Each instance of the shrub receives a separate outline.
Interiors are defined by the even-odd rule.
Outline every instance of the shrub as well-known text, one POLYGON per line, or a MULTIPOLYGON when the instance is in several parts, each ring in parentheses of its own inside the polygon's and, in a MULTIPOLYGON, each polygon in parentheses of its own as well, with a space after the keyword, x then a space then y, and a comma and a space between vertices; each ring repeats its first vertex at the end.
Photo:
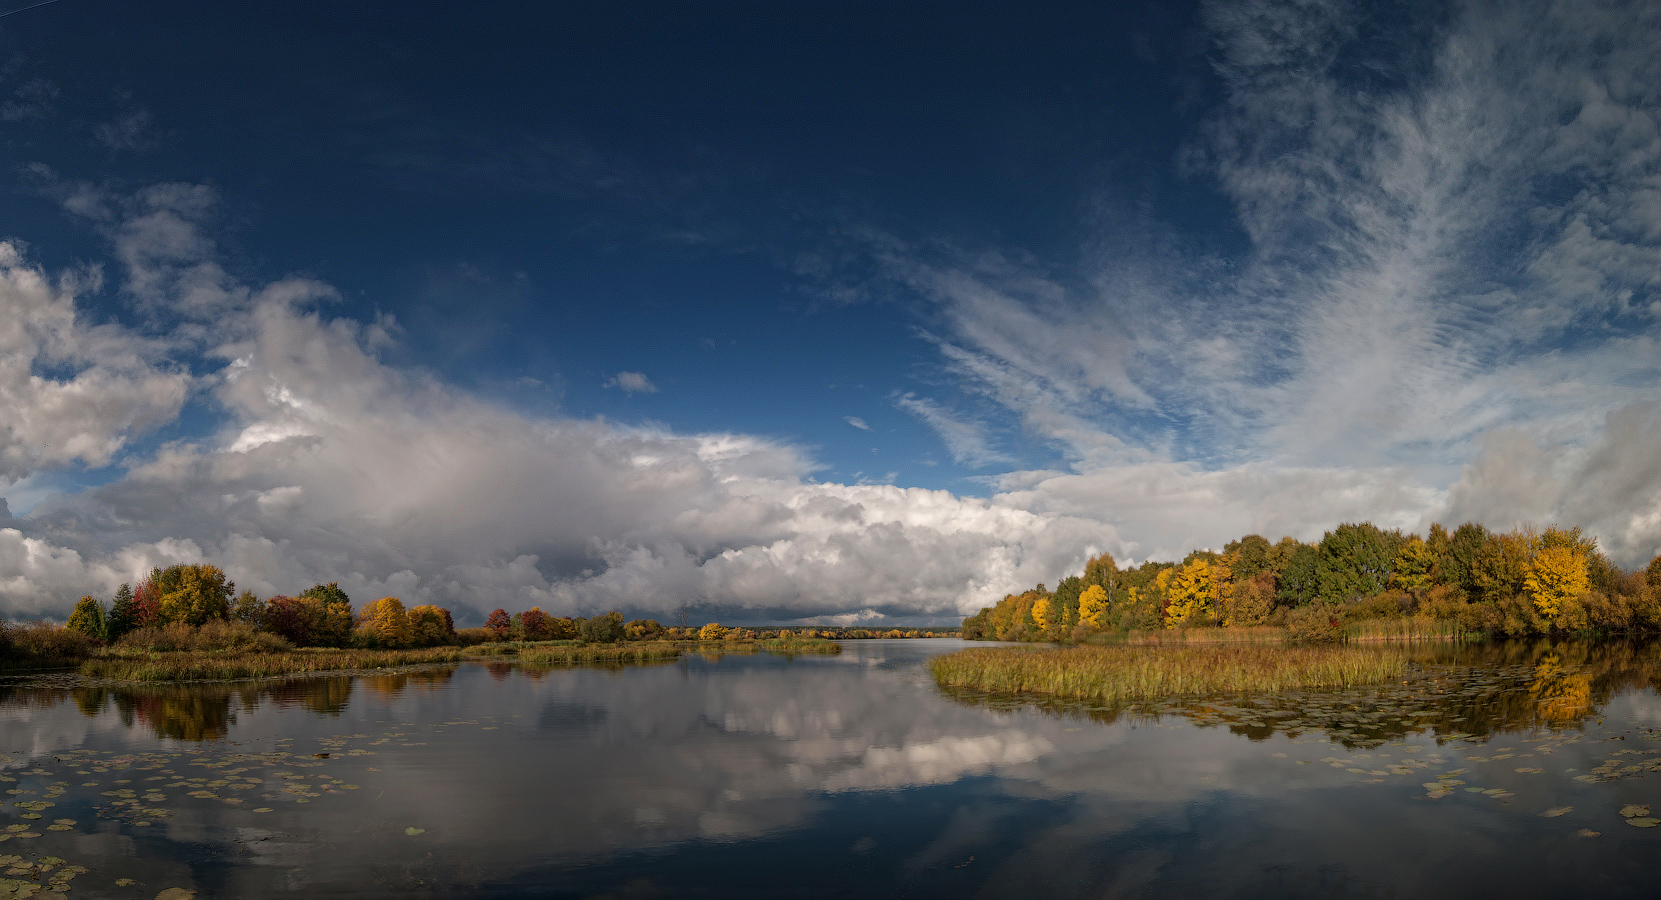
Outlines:
POLYGON ((85 634, 63 628, 42 620, 23 623, 0 623, 0 657, 6 665, 14 667, 44 667, 73 664, 91 653, 96 641, 85 634))
POLYGON ((221 621, 209 621, 198 627, 182 623, 173 623, 163 626, 153 626, 136 629, 121 638, 115 645, 120 650, 163 652, 202 652, 269 653, 291 650, 294 646, 279 635, 257 631, 250 623, 221 621))
POLYGON ((578 628, 578 635, 581 640, 591 643, 613 643, 623 640, 624 636, 623 618, 619 612, 614 611, 584 620, 578 628))
POLYGON ((1327 643, 1339 641, 1342 636, 1340 612, 1336 608, 1319 602, 1315 602, 1289 611, 1285 614, 1285 625, 1293 641, 1303 643, 1327 643))

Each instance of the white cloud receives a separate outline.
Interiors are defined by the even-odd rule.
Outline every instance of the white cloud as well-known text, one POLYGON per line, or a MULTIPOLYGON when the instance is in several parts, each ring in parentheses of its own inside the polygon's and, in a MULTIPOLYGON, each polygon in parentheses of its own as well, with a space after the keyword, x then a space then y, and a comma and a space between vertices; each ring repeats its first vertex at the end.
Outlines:
POLYGON ((620 388, 627 393, 657 393, 658 389, 643 372, 622 371, 606 382, 604 386, 620 388))
POLYGON ((845 416, 844 419, 848 424, 860 430, 868 431, 872 428, 862 418, 851 416, 845 416))
POLYGON ((1010 458, 992 448, 987 428, 982 423, 960 417, 930 399, 916 396, 908 392, 895 397, 894 402, 897 407, 915 415, 936 432, 956 462, 978 468, 998 463, 1011 462, 1010 458))

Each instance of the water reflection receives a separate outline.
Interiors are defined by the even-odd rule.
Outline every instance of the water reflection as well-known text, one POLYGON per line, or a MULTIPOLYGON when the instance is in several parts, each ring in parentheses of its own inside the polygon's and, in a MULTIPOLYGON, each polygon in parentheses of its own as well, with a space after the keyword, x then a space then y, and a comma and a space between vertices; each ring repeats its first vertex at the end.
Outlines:
POLYGON ((1363 691, 1213 698, 1109 709, 940 693, 926 676, 925 657, 957 642, 856 642, 841 657, 696 657, 661 666, 528 671, 506 662, 280 682, 138 688, 46 679, 0 685, 0 762, 17 793, 0 816, 0 853, 58 857, 91 870, 75 880, 75 897, 129 896, 114 879, 135 878, 148 897, 175 885, 229 898, 289 895, 539 896, 775 896, 783 885, 801 896, 1194 896, 1227 884, 1235 895, 1449 895, 1579 889, 1619 895, 1661 835, 1626 823, 1619 809, 1654 802, 1661 706, 1652 692, 1661 663, 1652 645, 1554 642, 1422 649, 1413 678, 1363 691))

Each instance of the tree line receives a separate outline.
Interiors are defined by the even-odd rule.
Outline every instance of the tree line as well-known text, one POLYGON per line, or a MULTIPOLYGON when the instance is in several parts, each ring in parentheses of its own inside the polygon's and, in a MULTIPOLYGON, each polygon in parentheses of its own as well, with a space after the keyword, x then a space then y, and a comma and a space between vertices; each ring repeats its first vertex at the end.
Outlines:
POLYGON ((1121 569, 1109 553, 1088 560, 1081 574, 1064 578, 1052 592, 1043 585, 1008 596, 963 621, 964 639, 1081 642, 1096 634, 1161 628, 1283 626, 1299 636, 1332 636, 1345 621, 1421 616, 1454 622, 1466 630, 1505 635, 1586 632, 1620 632, 1661 629, 1661 555, 1640 570, 1628 571, 1614 564, 1580 528, 1522 528, 1498 534, 1472 522, 1451 530, 1433 524, 1425 536, 1381 529, 1367 522, 1340 525, 1313 543, 1251 535, 1227 543, 1221 553, 1198 549, 1180 562, 1149 562, 1121 569))

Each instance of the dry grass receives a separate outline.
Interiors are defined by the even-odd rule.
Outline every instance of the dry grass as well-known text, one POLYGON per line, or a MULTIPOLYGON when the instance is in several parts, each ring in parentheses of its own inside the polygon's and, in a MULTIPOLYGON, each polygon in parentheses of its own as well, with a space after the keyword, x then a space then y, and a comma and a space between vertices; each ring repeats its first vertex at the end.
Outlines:
POLYGON ((1345 687, 1384 681, 1400 675, 1407 665, 1407 655, 1393 648, 1334 646, 1191 646, 1169 647, 1084 647, 1057 649, 974 648, 936 657, 929 665, 939 685, 1002 693, 1033 693, 1107 703, 1209 693, 1345 687))
POLYGON ((242 679, 459 661, 463 656, 454 647, 403 650, 302 649, 271 653, 227 653, 211 654, 198 651, 144 652, 117 651, 88 660, 81 665, 80 674, 89 677, 125 681, 156 682, 242 679))
POLYGON ((1357 620, 1344 624, 1343 629, 1346 640, 1353 642, 1401 641, 1456 641, 1464 639, 1466 632, 1456 621, 1422 616, 1411 617, 1357 620))
POLYGON ((833 655, 841 653, 844 648, 834 640, 790 638, 788 639, 770 639, 757 642, 758 648, 771 652, 790 654, 820 654, 833 655))
POLYGON ((259 631, 247 622, 211 621, 197 627, 177 622, 166 626, 138 628, 121 637, 111 649, 117 653, 128 651, 147 652, 196 652, 279 653, 293 650, 293 645, 279 635, 259 631))
POLYGON ((95 642, 86 636, 45 621, 21 623, 0 623, 0 670, 54 668, 76 665, 94 651, 95 642))
POLYGON ((1288 629, 1271 626, 1243 626, 1235 627, 1160 629, 1148 630, 1132 630, 1126 635, 1125 643, 1130 645, 1179 646, 1207 644, 1286 644, 1292 640, 1288 629))

